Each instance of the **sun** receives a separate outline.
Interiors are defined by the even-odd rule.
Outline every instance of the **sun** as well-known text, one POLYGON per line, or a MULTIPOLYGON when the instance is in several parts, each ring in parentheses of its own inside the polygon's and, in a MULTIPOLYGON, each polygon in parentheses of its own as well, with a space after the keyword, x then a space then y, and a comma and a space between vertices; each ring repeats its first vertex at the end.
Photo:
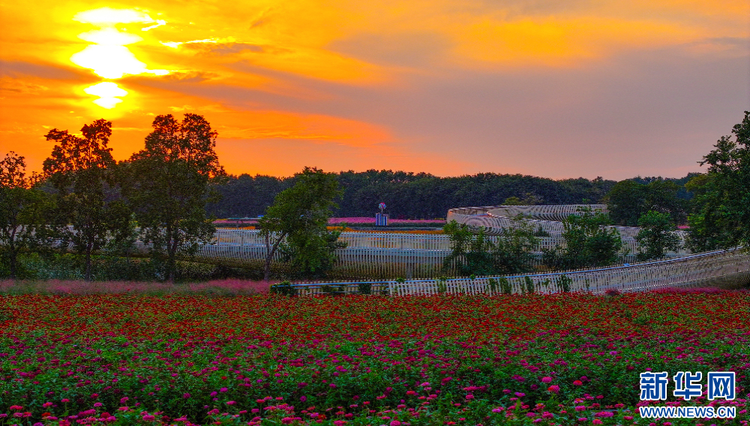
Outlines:
POLYGON ((128 92, 121 88, 116 83, 110 82, 103 82, 84 89, 84 92, 93 96, 97 96, 99 99, 92 101, 96 104, 107 109, 112 109, 119 103, 123 100, 118 98, 126 96, 128 92))
MULTIPOLYGON (((116 28, 118 24, 146 24, 150 26, 140 29, 146 31, 157 26, 167 24, 162 20, 153 20, 149 15, 139 11, 130 9, 114 9, 108 7, 81 12, 75 15, 73 20, 99 27, 98 29, 82 33, 78 37, 92 44, 72 55, 70 59, 73 63, 83 68, 90 69, 97 75, 105 79, 120 79, 127 75, 138 75, 143 74, 164 75, 169 74, 169 70, 149 69, 146 63, 136 58, 127 46, 142 41, 141 37, 116 28)), ((91 86, 83 91, 100 98, 93 102, 102 107, 110 109, 115 107, 122 100, 117 98, 128 95, 126 91, 118 87, 115 83, 107 82, 91 86)))

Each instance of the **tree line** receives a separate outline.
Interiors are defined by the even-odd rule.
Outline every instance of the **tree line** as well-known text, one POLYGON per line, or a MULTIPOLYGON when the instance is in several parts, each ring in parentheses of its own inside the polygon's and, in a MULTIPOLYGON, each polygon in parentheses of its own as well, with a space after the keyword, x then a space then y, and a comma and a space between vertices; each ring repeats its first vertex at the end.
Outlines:
MULTIPOLYGON (((617 182, 599 178, 591 180, 585 178, 558 180, 522 175, 486 173, 456 177, 439 177, 429 174, 387 170, 370 170, 363 172, 346 171, 337 173, 336 177, 343 192, 341 199, 333 213, 336 217, 373 217, 379 203, 384 202, 388 207, 387 213, 393 218, 404 219, 427 219, 444 218, 449 209, 462 206, 498 205, 508 202, 526 204, 571 204, 599 202, 617 182)), ((217 217, 256 217, 263 214, 272 203, 276 194, 294 184, 295 177, 278 177, 243 174, 239 176, 230 176, 214 189, 223 196, 220 201, 209 203, 208 211, 217 217)))
MULTIPOLYGON (((566 229, 576 250, 548 254, 549 265, 577 268, 586 263, 600 264, 612 257, 590 252, 586 244, 616 246, 617 236, 601 232, 605 224, 638 225, 652 232, 642 237, 660 244, 649 256, 656 259, 675 244, 671 233, 677 224, 690 224, 689 247, 696 251, 747 245, 750 237, 750 113, 746 112, 743 121, 732 129, 733 137, 724 135, 699 163, 708 166, 707 173, 689 175, 682 179, 636 178, 619 182, 596 179, 553 180, 529 176, 486 173, 468 176, 443 178, 424 173, 379 171, 328 173, 309 167, 289 179, 264 176, 226 176, 215 152, 217 134, 203 116, 187 113, 181 121, 169 114, 156 117, 143 148, 124 161, 115 162, 108 145, 113 123, 102 119, 82 127, 80 136, 54 128, 44 136, 55 144, 40 173, 27 175, 24 157, 10 151, 0 162, 0 253, 4 274, 18 276, 18 255, 29 251, 50 252, 58 245, 71 246, 84 260, 85 279, 91 279, 92 256, 105 248, 126 257, 132 252, 137 238, 148 245, 152 261, 159 263, 162 279, 174 280, 176 259, 194 252, 200 243, 209 242, 215 231, 213 217, 264 216, 259 225, 269 248, 264 277, 268 278, 270 261, 276 251, 302 276, 321 276, 334 264, 338 233, 325 229, 328 216, 371 216, 379 202, 386 202, 393 218, 438 218, 454 207, 508 204, 541 204, 608 203, 609 217, 583 215, 583 219, 568 218, 566 229)), ((508 236, 507 249, 511 254, 499 262, 512 263, 529 250, 528 229, 508 236)), ((459 246, 476 253, 498 250, 482 240, 467 238, 462 228, 445 228, 459 246)), ((468 258, 459 251, 453 258, 468 258)))
MULTIPOLYGON (((144 147, 125 161, 115 162, 108 144, 112 133, 112 122, 102 119, 82 127, 80 137, 65 130, 52 129, 44 137, 54 144, 51 154, 43 163, 43 173, 27 176, 25 158, 11 151, 0 162, 0 254, 3 268, 13 278, 19 276, 19 255, 29 252, 51 253, 71 247, 83 259, 84 279, 92 279, 92 258, 103 250, 122 256, 131 256, 140 240, 148 249, 148 254, 160 279, 174 282, 178 259, 195 253, 199 244, 211 242, 216 230, 207 204, 221 199, 222 194, 216 189, 226 184, 227 177, 215 151, 217 134, 203 116, 187 113, 181 121, 170 114, 157 116, 152 123, 153 130, 145 139, 144 147)), ((338 233, 327 230, 326 224, 341 193, 334 175, 314 168, 306 168, 292 179, 293 185, 275 194, 260 224, 269 251, 265 264, 265 280, 270 279, 270 262, 277 250, 297 275, 319 276, 332 267, 334 250, 343 246, 338 240, 338 233)))

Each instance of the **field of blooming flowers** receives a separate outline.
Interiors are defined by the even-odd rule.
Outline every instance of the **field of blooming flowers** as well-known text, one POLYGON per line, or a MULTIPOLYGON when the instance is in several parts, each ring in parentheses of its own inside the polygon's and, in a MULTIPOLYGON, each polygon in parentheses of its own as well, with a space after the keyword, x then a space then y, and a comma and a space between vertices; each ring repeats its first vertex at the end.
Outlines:
MULTIPOLYGON (((578 294, 477 297, 465 296, 406 297, 369 296, 290 298, 272 294, 227 297, 173 293, 157 296, 128 291, 96 294, 0 294, 0 425, 146 424, 301 425, 475 425, 514 424, 565 425, 696 424, 696 420, 653 421, 639 418, 639 373, 646 371, 710 371, 736 371, 737 397, 734 401, 694 399, 689 404, 731 404, 737 406, 737 420, 707 420, 698 424, 747 424, 746 401, 750 387, 750 293, 742 291, 669 291, 609 296, 578 294)), ((674 398, 668 404, 686 403, 674 398)))

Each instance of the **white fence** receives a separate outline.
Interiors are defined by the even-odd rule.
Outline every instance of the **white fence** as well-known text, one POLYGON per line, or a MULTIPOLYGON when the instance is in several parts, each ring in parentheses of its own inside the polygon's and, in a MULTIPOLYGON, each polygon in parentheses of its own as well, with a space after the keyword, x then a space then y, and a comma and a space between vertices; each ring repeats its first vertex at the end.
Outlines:
POLYGON ((750 254, 743 249, 703 253, 670 260, 587 270, 557 272, 553 273, 470 278, 417 280, 368 282, 342 282, 299 284, 291 286, 297 294, 308 295, 332 293, 343 294, 361 293, 364 286, 369 294, 387 294, 401 296, 447 294, 489 295, 506 293, 515 294, 529 293, 548 294, 566 291, 603 293, 610 289, 622 292, 635 292, 677 287, 697 287, 718 284, 729 286, 743 285, 750 281, 750 254))

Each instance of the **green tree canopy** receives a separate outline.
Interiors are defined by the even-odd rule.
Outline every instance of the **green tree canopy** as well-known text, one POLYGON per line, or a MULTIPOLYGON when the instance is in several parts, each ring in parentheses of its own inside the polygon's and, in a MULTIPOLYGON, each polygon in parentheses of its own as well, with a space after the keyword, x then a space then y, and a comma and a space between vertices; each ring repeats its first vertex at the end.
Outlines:
POLYGON ((516 218, 510 227, 503 228, 499 236, 491 237, 486 235, 483 228, 473 229, 465 224, 459 224, 455 221, 451 221, 444 226, 444 232, 450 237, 451 245, 451 252, 444 262, 444 269, 449 270, 455 269, 459 275, 488 275, 517 273, 532 271, 533 251, 537 249, 540 240, 534 234, 533 226, 521 218, 516 218))
POLYGON ((125 191, 142 232, 142 240, 151 246, 152 256, 166 258, 164 277, 172 282, 175 278, 176 260, 179 252, 193 253, 200 242, 208 242, 216 230, 206 214, 206 205, 213 195, 209 183, 225 174, 219 163, 215 148, 217 134, 203 116, 187 113, 181 122, 170 114, 157 116, 152 123, 153 130, 146 138, 144 149, 134 154, 125 166, 128 183, 125 191))
POLYGON ((115 211, 110 209, 113 200, 112 191, 114 184, 112 169, 115 164, 108 142, 112 132, 112 123, 101 118, 90 125, 84 125, 81 131, 82 137, 71 134, 66 130, 52 129, 46 136, 47 140, 56 143, 50 157, 45 160, 43 166, 44 173, 57 193, 57 204, 61 212, 72 226, 63 233, 63 240, 72 242, 76 251, 85 255, 85 279, 91 280, 91 255, 106 244, 108 234, 119 223, 115 211))
POLYGON ((644 214, 650 211, 656 211, 669 214, 675 223, 684 223, 686 216, 686 201, 677 197, 680 186, 670 180, 656 179, 644 184, 639 183, 632 180, 621 181, 614 185, 605 198, 611 220, 618 225, 631 226, 637 226, 639 218, 644 214))
POLYGON ((694 200, 694 213, 689 216, 690 233, 689 246, 694 251, 703 251, 718 248, 729 248, 742 245, 746 246, 750 245, 750 111, 745 111, 744 120, 732 128, 733 140, 731 136, 722 136, 711 150, 699 163, 708 166, 707 174, 692 185, 699 190, 694 200))
POLYGON ((669 214, 660 212, 650 211, 641 216, 637 224, 641 229, 636 237, 639 247, 638 260, 654 260, 663 259, 668 251, 677 251, 681 244, 679 236, 675 232, 675 225, 669 214))
POLYGON ((278 194, 264 216, 260 219, 259 225, 266 242, 265 280, 270 280, 270 268, 273 257, 280 247, 287 254, 286 259, 292 262, 292 267, 301 274, 322 274, 332 265, 335 258, 334 250, 342 245, 335 244, 338 234, 334 235, 328 231, 326 226, 338 199, 342 194, 335 174, 324 172, 316 168, 305 167, 302 173, 295 175, 294 185, 278 194))
MULTIPOLYGON (((0 257, 9 268, 8 272, 11 278, 17 278, 19 274, 18 265, 18 256, 22 251, 32 249, 43 242, 45 236, 49 237, 46 215, 51 209, 49 197, 44 193, 32 187, 38 180, 37 175, 27 176, 25 172, 25 158, 11 151, 0 162, 0 257)), ((50 244, 50 240, 45 243, 50 244)))
POLYGON ((620 234, 616 229, 607 227, 610 223, 609 215, 582 208, 578 214, 571 215, 563 221, 564 231, 562 235, 566 242, 566 247, 557 247, 552 250, 543 250, 543 260, 545 264, 556 270, 573 269, 596 266, 605 266, 617 262, 619 258, 619 252, 623 245, 620 234))

